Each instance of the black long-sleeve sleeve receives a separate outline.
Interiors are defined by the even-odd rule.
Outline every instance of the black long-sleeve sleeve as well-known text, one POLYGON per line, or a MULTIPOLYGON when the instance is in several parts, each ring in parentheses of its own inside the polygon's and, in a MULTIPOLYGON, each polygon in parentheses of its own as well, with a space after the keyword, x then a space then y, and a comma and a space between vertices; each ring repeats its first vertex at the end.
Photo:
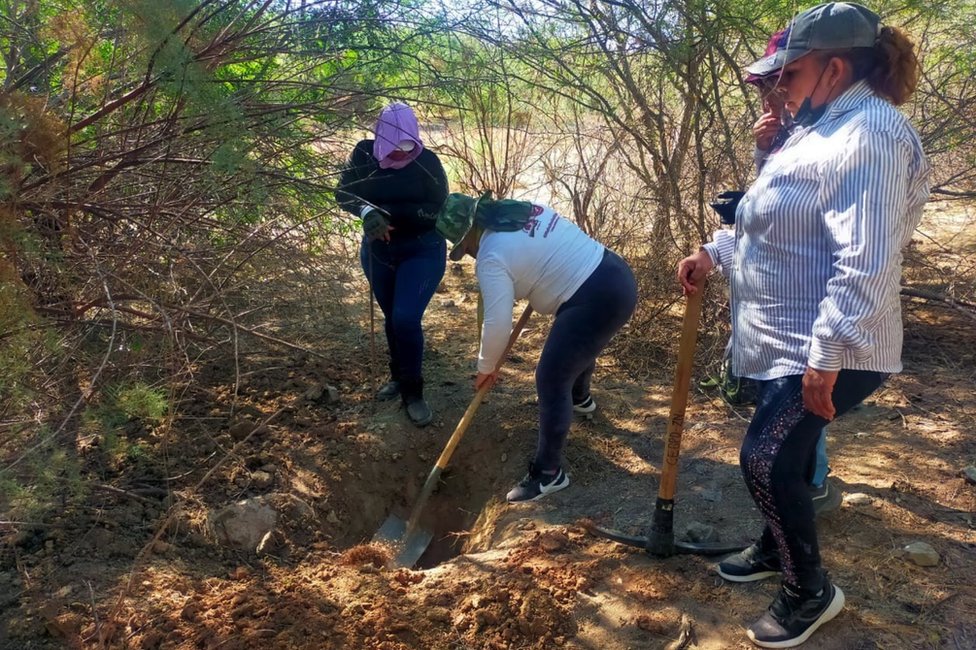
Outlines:
POLYGON ((402 169, 381 169, 372 154, 373 140, 363 140, 356 145, 341 175, 336 195, 337 202, 345 210, 358 216, 364 206, 368 205, 380 208, 388 214, 394 235, 417 234, 431 230, 434 226, 437 213, 448 195, 448 182, 442 165, 436 154, 426 149, 413 161, 402 169))

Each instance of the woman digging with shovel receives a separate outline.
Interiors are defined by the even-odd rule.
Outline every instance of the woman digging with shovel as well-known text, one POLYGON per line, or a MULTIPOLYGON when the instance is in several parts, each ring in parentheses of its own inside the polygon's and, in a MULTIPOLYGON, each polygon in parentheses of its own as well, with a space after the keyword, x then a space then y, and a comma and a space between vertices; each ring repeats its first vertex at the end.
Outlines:
POLYGON ((636 305, 637 291, 633 272, 622 258, 585 234, 578 226, 546 206, 530 202, 491 199, 489 192, 477 199, 457 192, 449 195, 438 217, 437 230, 454 244, 449 257, 456 262, 467 254, 477 259, 476 272, 484 302, 484 316, 475 389, 495 383, 497 376, 494 370, 510 335, 515 300, 526 299, 535 312, 556 315, 535 372, 539 406, 539 430, 537 450, 526 477, 507 493, 508 502, 534 501, 568 486, 570 481, 562 466, 562 451, 574 413, 590 413, 596 408, 590 393, 590 382, 597 356, 630 317, 636 305))
POLYGON ((898 29, 882 26, 876 13, 858 4, 828 3, 799 13, 781 38, 781 45, 746 69, 761 78, 772 74, 795 125, 779 151, 767 161, 736 209, 735 231, 720 231, 701 251, 680 261, 677 276, 687 294, 696 292, 703 276, 719 265, 731 284, 733 373, 759 380, 759 400, 739 454, 744 480, 766 524, 758 543, 719 564, 719 574, 735 583, 781 575, 781 589, 766 613, 748 628, 748 637, 760 647, 785 648, 801 644, 842 610, 846 597, 823 570, 807 474, 822 427, 875 392, 890 373, 901 371, 902 324, 900 305, 901 250, 910 240, 928 196, 929 168, 917 133, 895 107, 908 99, 918 83, 918 64, 912 43, 898 29))

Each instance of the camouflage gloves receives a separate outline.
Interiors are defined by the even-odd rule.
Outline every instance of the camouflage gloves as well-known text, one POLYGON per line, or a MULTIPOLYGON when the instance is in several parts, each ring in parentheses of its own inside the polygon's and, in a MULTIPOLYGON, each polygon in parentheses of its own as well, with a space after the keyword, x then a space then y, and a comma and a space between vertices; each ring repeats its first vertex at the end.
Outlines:
POLYGON ((382 239, 387 239, 390 228, 390 224, 382 210, 374 208, 368 208, 364 210, 362 218, 363 224, 363 231, 369 240, 382 239))

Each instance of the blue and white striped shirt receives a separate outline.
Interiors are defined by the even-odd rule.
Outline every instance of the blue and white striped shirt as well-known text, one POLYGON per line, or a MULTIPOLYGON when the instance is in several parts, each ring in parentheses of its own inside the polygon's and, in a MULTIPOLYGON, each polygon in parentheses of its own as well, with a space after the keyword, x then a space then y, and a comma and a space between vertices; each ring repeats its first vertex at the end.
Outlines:
POLYGON ((810 127, 796 126, 783 148, 769 158, 738 206, 735 230, 720 230, 704 248, 730 280, 732 312, 731 368, 738 375, 762 380, 803 373, 807 366, 822 370, 858 369, 885 372, 900 372, 903 331, 899 296, 903 247, 909 242, 929 194, 929 167, 916 132, 900 112, 861 81, 831 103, 820 120, 810 127))

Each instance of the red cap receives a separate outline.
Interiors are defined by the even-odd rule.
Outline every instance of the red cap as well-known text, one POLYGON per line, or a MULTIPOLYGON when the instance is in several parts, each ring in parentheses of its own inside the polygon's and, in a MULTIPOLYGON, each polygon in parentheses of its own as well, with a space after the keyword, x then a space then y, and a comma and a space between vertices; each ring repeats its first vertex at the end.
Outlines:
MULTIPOLYGON (((770 37, 763 58, 774 55, 778 51, 786 48, 789 40, 790 26, 784 29, 776 32, 770 37)), ((746 83, 756 84, 770 75, 760 75, 749 73, 745 78, 746 83)))

